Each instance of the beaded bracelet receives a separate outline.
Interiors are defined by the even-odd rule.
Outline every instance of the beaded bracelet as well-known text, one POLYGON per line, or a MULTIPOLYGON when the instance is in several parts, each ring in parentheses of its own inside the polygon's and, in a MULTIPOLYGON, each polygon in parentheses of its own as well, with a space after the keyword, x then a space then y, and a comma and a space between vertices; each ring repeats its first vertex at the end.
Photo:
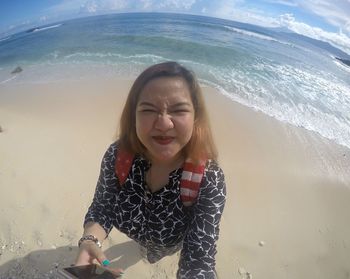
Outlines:
POLYGON ((102 245, 96 237, 92 235, 87 235, 85 236, 84 236, 80 239, 78 243, 78 247, 80 247, 82 243, 83 242, 87 240, 93 241, 99 248, 102 248, 102 245))

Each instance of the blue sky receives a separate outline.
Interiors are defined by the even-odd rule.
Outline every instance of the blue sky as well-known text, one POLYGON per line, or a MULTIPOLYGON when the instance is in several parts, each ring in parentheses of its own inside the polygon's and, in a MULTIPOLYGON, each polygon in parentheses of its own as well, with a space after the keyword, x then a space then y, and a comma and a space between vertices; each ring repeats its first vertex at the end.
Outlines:
POLYGON ((257 1, 245 0, 121 0, 0 0, 0 37, 26 29, 34 26, 46 24, 72 18, 99 14, 125 12, 172 12, 187 13, 218 17, 270 27, 286 27, 295 32, 314 38, 329 42, 350 53, 350 0, 312 0, 308 1, 296 0, 264 0, 257 1))

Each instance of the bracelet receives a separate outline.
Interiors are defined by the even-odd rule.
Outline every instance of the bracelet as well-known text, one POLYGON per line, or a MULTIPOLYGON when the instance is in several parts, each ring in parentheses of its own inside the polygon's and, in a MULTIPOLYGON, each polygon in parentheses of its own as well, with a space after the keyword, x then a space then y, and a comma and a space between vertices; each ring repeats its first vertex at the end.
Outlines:
POLYGON ((99 248, 102 248, 102 245, 96 237, 92 235, 87 235, 85 236, 84 236, 80 239, 78 243, 78 247, 80 247, 82 243, 83 242, 87 240, 93 241, 99 248))

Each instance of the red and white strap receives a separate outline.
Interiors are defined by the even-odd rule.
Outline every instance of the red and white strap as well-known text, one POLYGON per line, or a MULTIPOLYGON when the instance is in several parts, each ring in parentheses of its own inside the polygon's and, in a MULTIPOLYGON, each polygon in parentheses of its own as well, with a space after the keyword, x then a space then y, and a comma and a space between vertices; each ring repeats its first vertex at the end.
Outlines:
MULTIPOLYGON (((183 171, 181 180, 180 185, 180 196, 182 201, 185 206, 191 206, 196 200, 198 196, 201 183, 204 174, 205 168, 206 160, 202 160, 199 165, 193 164, 191 160, 187 159, 183 166, 183 171)), ((115 171, 120 183, 120 186, 124 184, 130 171, 133 162, 134 156, 131 154, 123 150, 118 150, 115 165, 115 171)))
POLYGON ((205 168, 205 161, 203 161, 198 165, 194 165, 190 160, 186 160, 183 167, 183 171, 181 180, 180 185, 180 189, 181 199, 184 205, 188 206, 192 205, 197 198, 198 197, 200 185, 202 180, 205 168))
POLYGON ((125 182, 130 171, 134 157, 133 155, 123 150, 118 150, 115 165, 115 171, 120 183, 120 185, 123 185, 125 182))

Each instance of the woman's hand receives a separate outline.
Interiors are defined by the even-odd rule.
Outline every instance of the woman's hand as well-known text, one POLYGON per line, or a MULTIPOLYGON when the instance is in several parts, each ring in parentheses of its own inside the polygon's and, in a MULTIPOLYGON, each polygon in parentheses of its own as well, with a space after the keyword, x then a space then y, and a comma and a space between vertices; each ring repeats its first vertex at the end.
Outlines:
POLYGON ((93 264, 97 262, 98 263, 113 273, 117 277, 121 276, 123 274, 123 270, 119 268, 113 268, 109 267, 110 263, 109 261, 103 252, 101 248, 100 248, 92 241, 83 241, 79 249, 78 255, 76 260, 75 265, 79 266, 80 265, 84 265, 93 264))
POLYGON ((79 249, 78 255, 76 260, 75 265, 84 265, 96 263, 95 260, 97 260, 102 266, 102 262, 107 259, 103 252, 94 242, 90 241, 83 241, 79 249))

